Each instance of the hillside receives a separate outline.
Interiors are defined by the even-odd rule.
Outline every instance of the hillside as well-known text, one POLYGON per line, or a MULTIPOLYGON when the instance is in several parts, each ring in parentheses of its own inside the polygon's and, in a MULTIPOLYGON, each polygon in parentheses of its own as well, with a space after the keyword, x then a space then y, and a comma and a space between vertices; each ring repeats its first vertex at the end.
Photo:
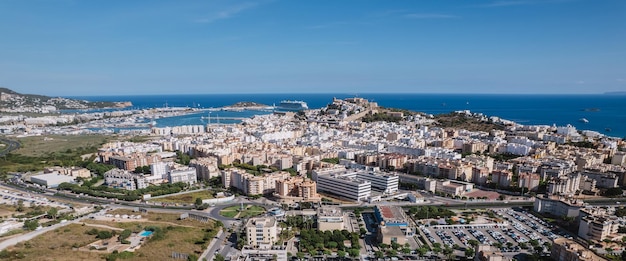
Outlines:
POLYGON ((435 115, 436 122, 435 126, 445 128, 462 128, 471 131, 481 131, 488 132, 494 129, 497 130, 504 130, 505 126, 491 122, 487 120, 482 120, 477 118, 462 114, 456 113, 450 113, 444 114, 435 115))
POLYGON ((76 109, 112 108, 121 108, 131 106, 133 105, 129 102, 93 102, 82 100, 71 99, 59 97, 51 97, 42 95, 28 94, 22 94, 7 88, 0 87, 0 111, 5 112, 28 112, 47 113, 59 110, 76 109))

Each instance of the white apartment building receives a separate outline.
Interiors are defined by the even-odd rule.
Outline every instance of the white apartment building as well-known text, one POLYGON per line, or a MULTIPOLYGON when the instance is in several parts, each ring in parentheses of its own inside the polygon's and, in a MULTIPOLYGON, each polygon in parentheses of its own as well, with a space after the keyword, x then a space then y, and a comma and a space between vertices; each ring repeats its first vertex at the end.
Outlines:
POLYGON ((268 248, 276 242, 278 238, 277 235, 277 223, 275 217, 270 216, 268 217, 264 217, 250 218, 246 224, 245 229, 247 237, 247 245, 254 247, 263 248, 268 248))
POLYGON ((168 175, 170 168, 168 163, 166 162, 157 162, 150 165, 151 170, 151 174, 154 176, 159 177, 164 180, 168 180, 168 175))
POLYGON ((583 201, 569 201, 559 198, 536 198, 534 203, 533 210, 539 213, 546 213, 550 214, 554 216, 578 217, 583 201))
POLYGON ((131 173, 125 170, 117 169, 113 169, 104 173, 105 183, 109 186, 113 187, 127 190, 131 190, 142 189, 147 187, 147 183, 143 175, 131 173))
POLYGON ((174 169, 170 171, 169 175, 168 180, 170 184, 179 182, 183 182, 192 185, 198 182, 197 181, 196 169, 192 167, 188 167, 190 168, 180 169, 174 169))
POLYGON ((586 240, 592 240, 601 241, 608 238, 612 235, 617 237, 617 232, 620 225, 619 219, 615 216, 598 216, 590 215, 581 218, 579 226, 578 235, 586 240))
POLYGON ((565 195, 572 194, 579 190, 581 186, 582 175, 579 173, 574 173, 558 178, 554 178, 548 181, 548 185, 547 190, 548 194, 557 195, 555 194, 565 195))
POLYGON ((611 161, 611 164, 616 165, 626 166, 626 152, 620 151, 619 151, 615 153, 611 161))

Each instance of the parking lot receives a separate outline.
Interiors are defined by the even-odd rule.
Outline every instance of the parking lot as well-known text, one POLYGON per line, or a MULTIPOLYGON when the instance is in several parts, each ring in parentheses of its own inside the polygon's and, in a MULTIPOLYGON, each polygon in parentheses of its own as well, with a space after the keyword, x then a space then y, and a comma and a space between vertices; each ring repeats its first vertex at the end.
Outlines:
POLYGON ((443 247, 447 246, 453 248, 455 245, 461 248, 471 247, 469 240, 476 240, 481 244, 485 244, 499 247, 502 252, 514 254, 524 252, 529 253, 533 253, 533 244, 543 247, 543 252, 547 253, 551 250, 546 242, 550 243, 555 239, 561 236, 555 230, 555 228, 536 217, 522 210, 515 210, 508 208, 490 210, 495 215, 499 222, 480 224, 442 225, 421 226, 420 228, 431 243, 439 243, 443 247))

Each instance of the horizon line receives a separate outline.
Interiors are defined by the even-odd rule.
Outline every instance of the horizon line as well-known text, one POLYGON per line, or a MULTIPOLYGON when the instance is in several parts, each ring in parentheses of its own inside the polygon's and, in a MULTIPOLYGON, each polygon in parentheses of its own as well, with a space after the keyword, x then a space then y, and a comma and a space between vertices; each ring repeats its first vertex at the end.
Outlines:
MULTIPOLYGON (((626 92, 620 91, 611 91, 613 92, 590 93, 485 93, 481 92, 463 93, 413 92, 336 92, 316 92, 318 93, 310 92, 248 92, 226 93, 170 93, 148 94, 98 94, 76 95, 55 95, 58 97, 108 97, 131 96, 175 96, 198 95, 277 95, 275 94, 283 95, 287 94, 294 95, 352 95, 356 96, 372 94, 382 95, 407 94, 440 95, 521 95, 560 95, 564 96, 585 95, 626 95, 626 92)), ((53 97, 51 94, 47 96, 53 97)))

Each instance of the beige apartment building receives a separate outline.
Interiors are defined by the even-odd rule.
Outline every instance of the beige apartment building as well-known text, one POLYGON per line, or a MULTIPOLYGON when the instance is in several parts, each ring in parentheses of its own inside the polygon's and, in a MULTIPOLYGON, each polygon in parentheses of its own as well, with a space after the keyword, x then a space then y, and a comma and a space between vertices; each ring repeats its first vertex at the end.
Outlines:
POLYGON ((344 217, 343 213, 340 208, 334 207, 322 207, 317 209, 317 219, 318 231, 322 231, 343 230, 345 228, 344 223, 344 217))
POLYGON ((583 246, 579 244, 572 240, 565 238, 558 238, 553 241, 551 252, 551 259, 558 261, 600 261, 605 260, 583 246))
POLYGON ((303 201, 308 202, 317 202, 321 201, 321 198, 317 192, 317 186, 316 182, 312 180, 305 177, 290 177, 284 180, 276 180, 276 187, 274 195, 279 198, 280 198, 282 202, 299 202, 303 201))
POLYGON ((271 217, 264 217, 250 218, 246 224, 245 227, 247 238, 247 245, 254 247, 263 248, 268 248, 272 245, 277 241, 277 223, 275 217, 269 216, 271 217))

